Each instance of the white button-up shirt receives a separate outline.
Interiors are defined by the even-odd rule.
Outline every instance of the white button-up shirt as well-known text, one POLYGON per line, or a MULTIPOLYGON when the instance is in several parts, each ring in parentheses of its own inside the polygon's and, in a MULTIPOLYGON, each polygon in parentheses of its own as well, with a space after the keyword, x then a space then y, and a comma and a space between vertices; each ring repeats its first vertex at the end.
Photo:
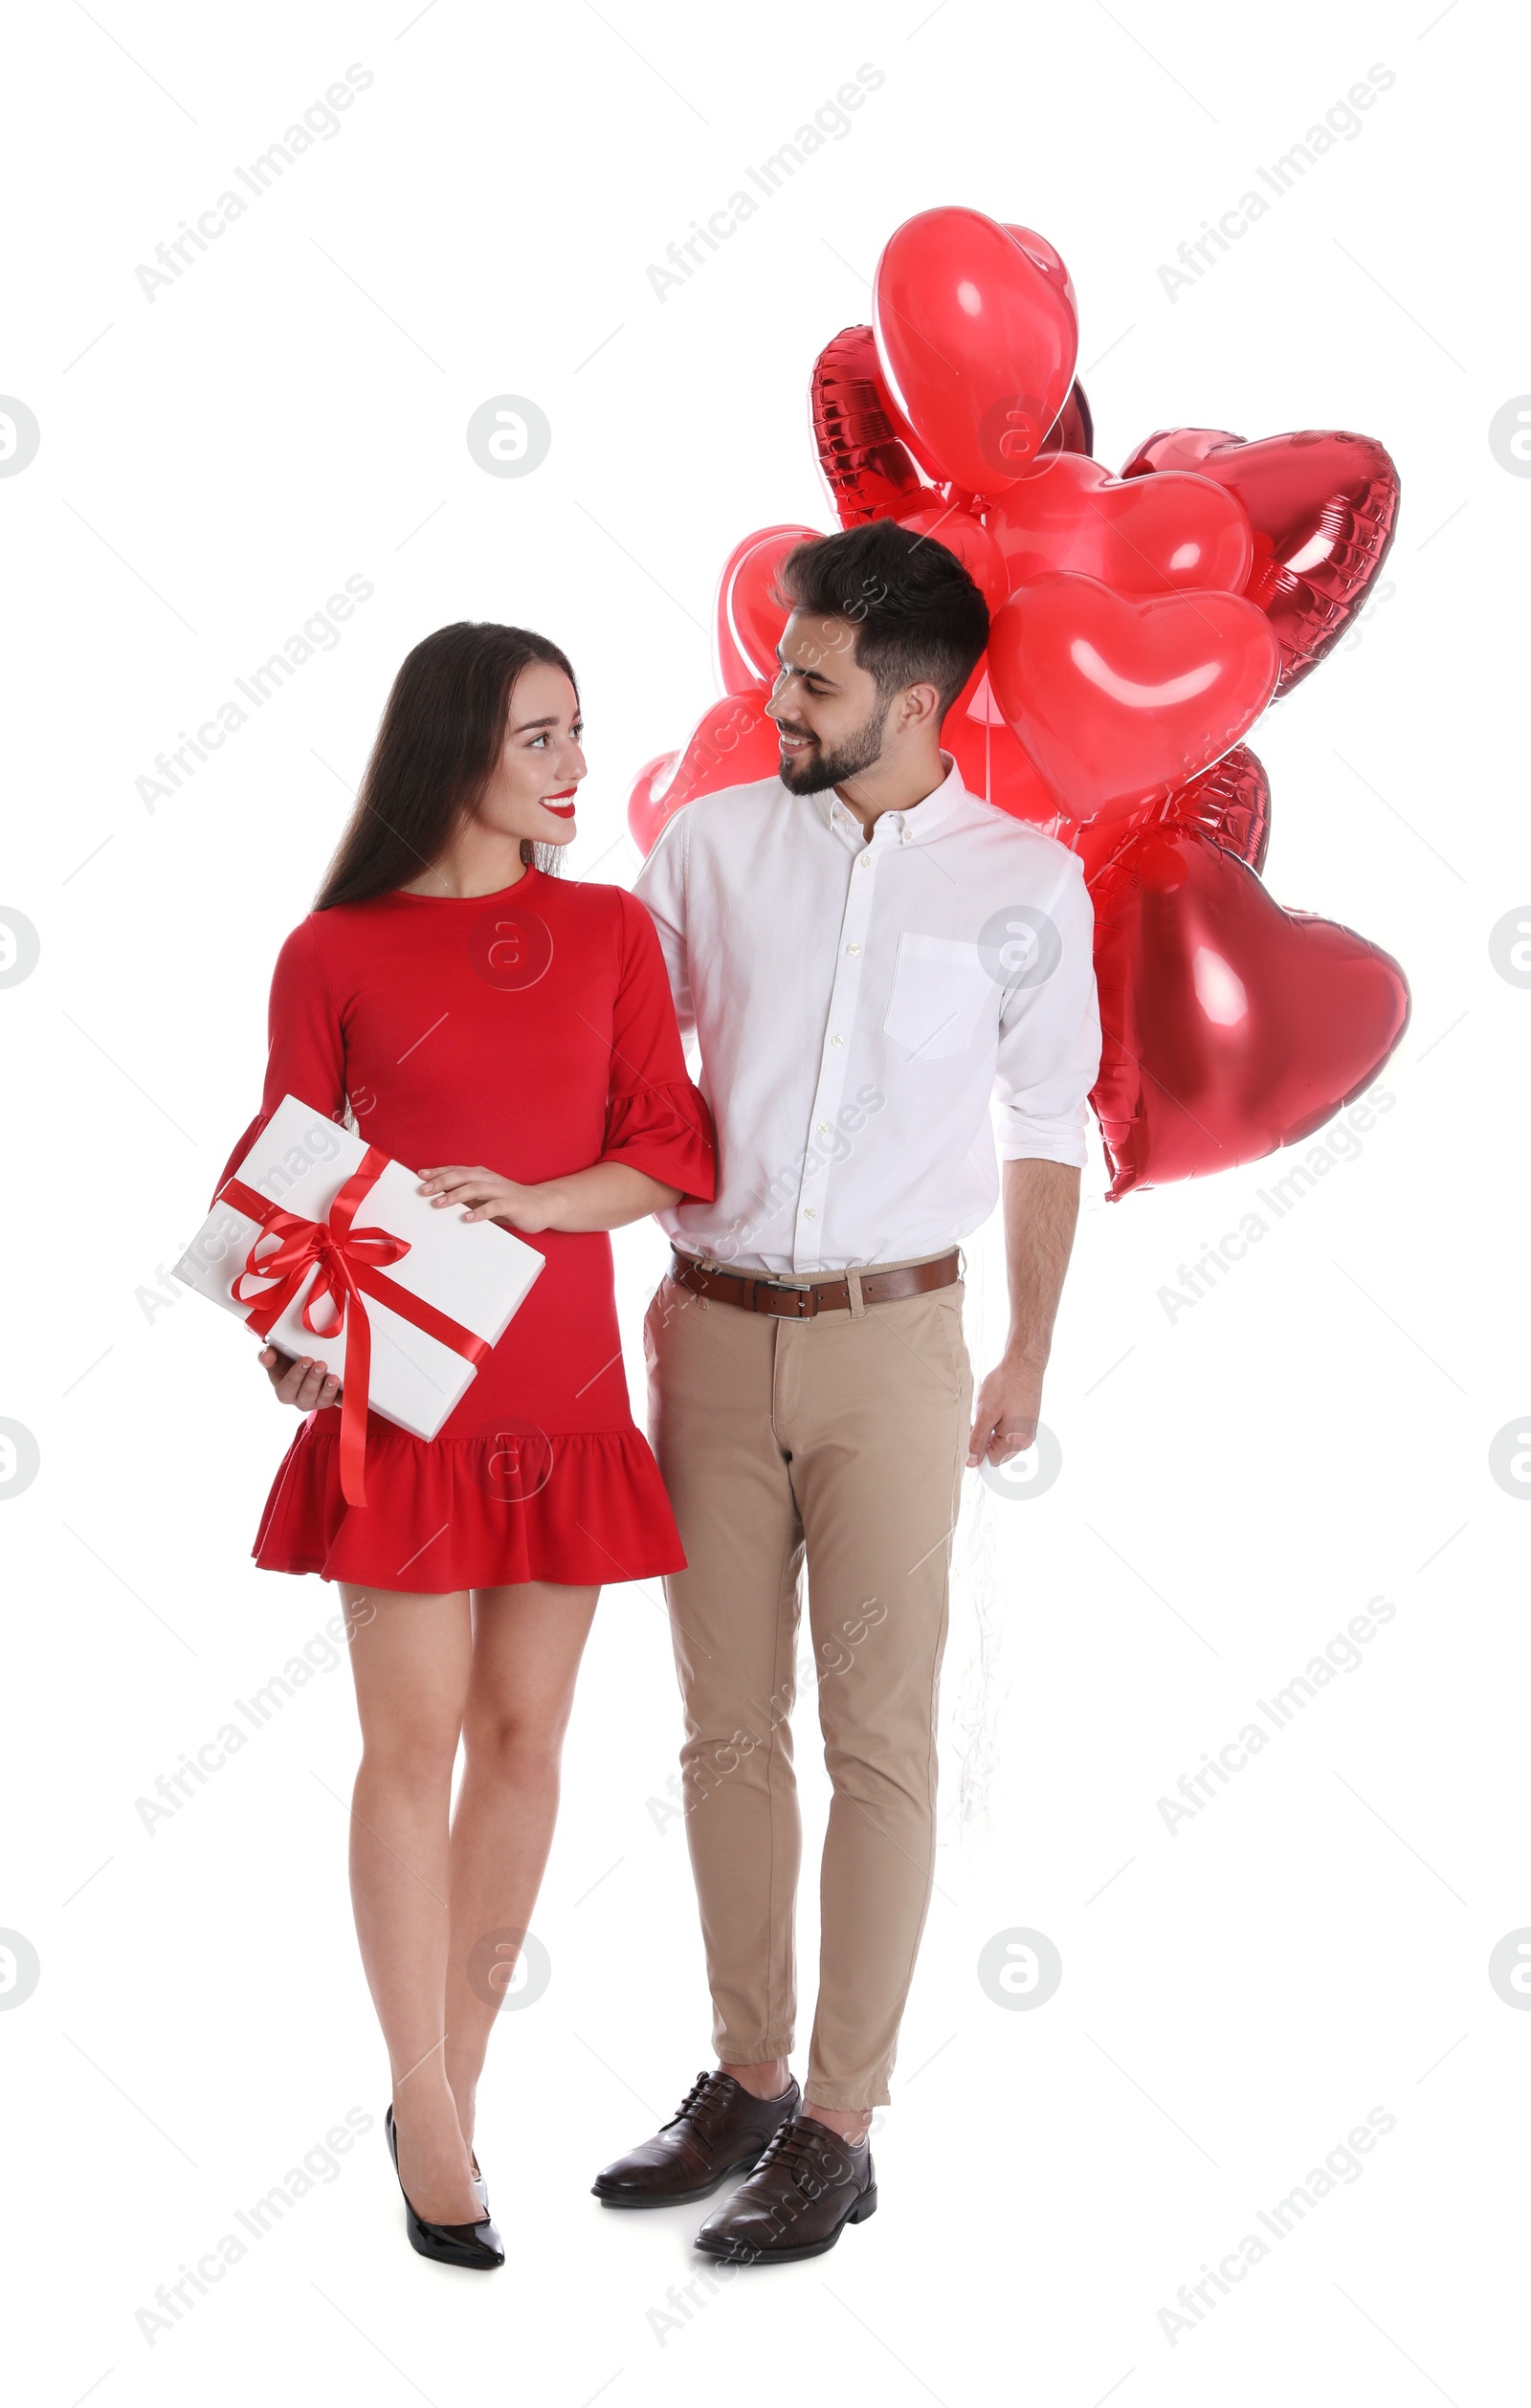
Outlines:
POLYGON ((634 885, 657 925, 679 1020, 719 1129, 719 1189, 714 1203, 684 1203, 657 1217, 684 1251, 778 1276, 806 1275, 942 1252, 987 1218, 1000 1191, 990 1100, 998 1109, 1000 1155, 1083 1166, 1086 1097, 1098 1072, 1100 1044, 1092 953, 1093 913, 1078 857, 1040 831, 966 793, 954 762, 943 784, 916 807, 879 815, 870 834, 832 789, 796 797, 775 778, 694 800, 667 825, 634 885))

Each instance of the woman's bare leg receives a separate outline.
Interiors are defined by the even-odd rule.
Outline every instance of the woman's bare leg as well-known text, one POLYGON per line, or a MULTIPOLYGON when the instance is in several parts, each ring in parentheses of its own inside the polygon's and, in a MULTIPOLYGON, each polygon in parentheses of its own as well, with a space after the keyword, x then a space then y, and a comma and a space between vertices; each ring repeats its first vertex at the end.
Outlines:
POLYGON ((350 1871, 356 1925, 365 1969, 389 2055, 401 2182, 418 2215, 435 2223, 472 2223, 482 2215, 446 2070, 445 2044, 451 1880, 449 1840, 452 1781, 473 1664, 471 1608, 466 1591, 437 1596, 342 1586, 363 1741, 352 1808, 350 1871))
POLYGON ((490 2035, 532 1913, 550 1845, 558 1805, 560 1756, 580 1662, 599 1594, 598 1589, 537 1582, 474 1592, 473 1663, 463 1727, 466 1762, 453 1824, 451 1846, 451 1940, 447 1977, 447 2073, 462 2133, 472 2145, 476 2088, 490 2035))

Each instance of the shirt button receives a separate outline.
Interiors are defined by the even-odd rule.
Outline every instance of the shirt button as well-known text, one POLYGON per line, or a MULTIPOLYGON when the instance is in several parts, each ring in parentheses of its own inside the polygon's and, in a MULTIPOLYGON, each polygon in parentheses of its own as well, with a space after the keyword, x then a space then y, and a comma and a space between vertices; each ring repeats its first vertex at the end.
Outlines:
POLYGON ((843 1047, 845 1043, 845 1037, 841 1034, 833 1034, 831 1041, 834 1047, 839 1048, 843 1047))
POLYGON ((857 862, 858 868, 869 868, 873 867, 870 855, 864 851, 857 862))
POLYGON ((804 1208, 804 1213, 803 1218, 810 1220, 818 1218, 816 1208, 810 1206, 804 1208))
POLYGON ((831 1124, 825 1121, 820 1121, 816 1127, 816 1134, 827 1137, 832 1134, 831 1124))
POLYGON ((859 955, 862 949, 859 943, 853 942, 846 945, 845 950, 848 955, 854 956, 859 955))

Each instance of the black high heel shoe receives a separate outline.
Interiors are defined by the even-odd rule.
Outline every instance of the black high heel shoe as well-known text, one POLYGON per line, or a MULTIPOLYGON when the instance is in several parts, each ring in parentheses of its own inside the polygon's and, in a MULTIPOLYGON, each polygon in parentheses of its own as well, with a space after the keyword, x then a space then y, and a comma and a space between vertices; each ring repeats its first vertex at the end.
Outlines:
MULTIPOLYGON (((505 2253, 499 2232, 487 2214, 476 2223, 451 2225, 434 2223, 420 2218, 403 2191, 402 2178, 400 2186, 407 2213, 407 2233, 411 2245, 423 2257, 459 2267, 487 2270, 503 2264, 505 2253)), ((385 2131, 396 2176, 398 2172, 397 2137, 391 2103, 386 2112, 385 2131)))

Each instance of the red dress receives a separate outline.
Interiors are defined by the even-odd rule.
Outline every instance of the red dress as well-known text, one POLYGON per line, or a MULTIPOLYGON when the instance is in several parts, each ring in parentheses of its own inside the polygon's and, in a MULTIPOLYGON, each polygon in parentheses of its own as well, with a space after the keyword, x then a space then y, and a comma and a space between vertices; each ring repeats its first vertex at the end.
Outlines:
MULTIPOLYGON (((620 888, 565 880, 528 867, 521 883, 493 895, 449 900, 397 893, 312 914, 284 942, 273 981, 264 1106, 225 1169, 227 1178, 287 1093, 342 1120, 347 1105, 364 1138, 411 1168, 480 1164, 519 1182, 537 1183, 605 1161, 624 1161, 700 1201, 713 1196, 713 1131, 706 1104, 688 1078, 658 939, 644 905, 620 888)), ((685 1558, 656 1464, 632 1419, 615 1314, 610 1236, 545 1231, 527 1237, 547 1266, 434 1440, 422 1441, 374 1413, 366 1425, 366 1507, 348 1508, 340 1490, 337 1405, 307 1419, 278 1470, 253 1551, 262 1567, 388 1588, 435 1593, 536 1580, 582 1585, 646 1578, 684 1568, 685 1558)))

